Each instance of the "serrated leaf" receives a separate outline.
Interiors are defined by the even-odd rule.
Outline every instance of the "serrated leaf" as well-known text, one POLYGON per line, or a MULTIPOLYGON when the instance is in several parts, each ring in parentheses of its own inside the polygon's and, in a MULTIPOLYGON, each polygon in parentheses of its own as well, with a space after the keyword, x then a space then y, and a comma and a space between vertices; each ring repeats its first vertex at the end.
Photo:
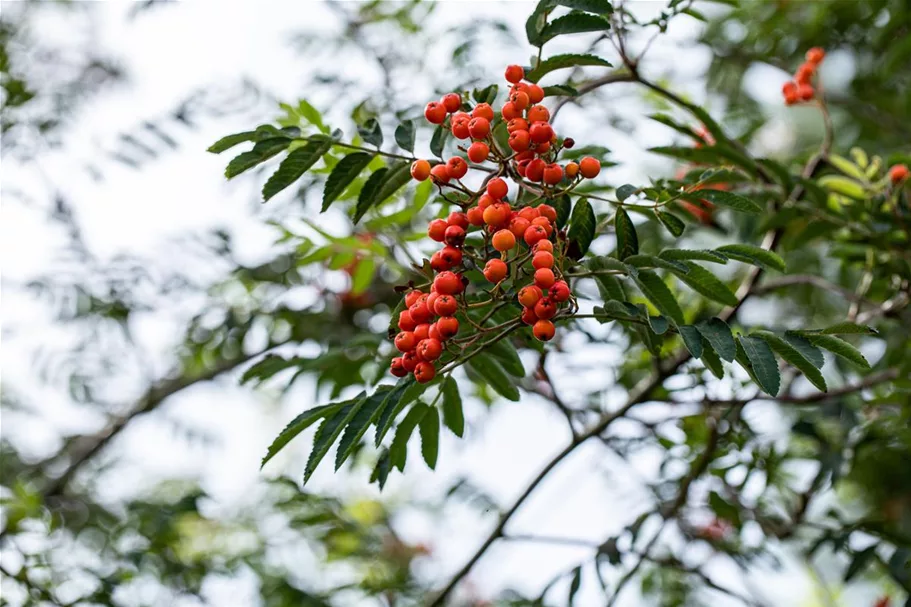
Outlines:
POLYGON ((703 356, 703 350, 702 337, 697 328, 690 325, 679 325, 678 331, 687 349, 694 358, 699 358, 703 356))
POLYGON ((801 333, 811 344, 829 351, 864 369, 870 369, 870 364, 859 350, 846 341, 832 335, 811 333, 801 333))
POLYGON ((545 26, 541 32, 540 37, 541 44, 561 35, 610 30, 610 22, 602 17, 577 11, 571 11, 571 12, 554 20, 545 26))
POLYGON ((683 313, 677 301, 669 287, 666 285, 659 275, 650 270, 642 270, 634 278, 634 280, 648 300, 664 315, 670 317, 675 323, 679 325, 684 323, 683 313))
POLYGON ((628 298, 621 282, 617 277, 610 275, 598 275, 594 276, 601 296, 605 302, 614 301, 623 301, 628 298))
POLYGON ((332 142, 328 139, 323 140, 311 140, 305 145, 292 151, 280 164, 278 168, 266 182, 263 187, 262 193, 264 203, 297 180, 325 154, 331 148, 332 142))
POLYGON ((635 226, 623 207, 617 209, 615 217, 615 229, 617 241, 617 257, 622 260, 631 255, 637 254, 639 249, 638 237, 636 231, 635 226))
POLYGON ((337 163, 328 177, 324 188, 321 212, 325 212, 329 207, 359 175, 373 159, 374 155, 364 152, 356 152, 346 156, 337 163))
POLYGON ((389 393, 382 407, 382 411, 377 422, 377 429, 375 435, 375 445, 378 447, 395 420, 399 412, 408 404, 418 397, 406 398, 406 393, 416 383, 413 377, 409 375, 400 379, 395 385, 394 389, 389 393))
POLYGON ((517 388, 500 364, 493 358, 484 354, 479 354, 469 361, 468 365, 487 382, 490 387, 506 399, 516 402, 520 401, 520 394, 517 388))
POLYGON ((700 358, 707 368, 716 378, 721 379, 724 377, 724 368, 718 354, 708 341, 703 336, 703 350, 700 358))
POLYGON ((730 208, 734 210, 746 213, 758 214, 763 212, 763 208, 751 200, 742 196, 727 191, 710 189, 701 189, 683 196, 683 198, 690 200, 707 200, 714 204, 730 208))
POLYGON ((428 467, 434 469, 438 458, 439 446, 440 423, 439 416, 437 409, 429 407, 427 412, 421 418, 419 424, 419 429, 421 440, 421 450, 423 458, 428 467))
POLYGON ((463 406, 457 382, 450 376, 445 379, 441 388, 443 392, 442 399, 443 422, 455 435, 461 438, 464 432, 464 419, 463 406))
POLYGON ((798 351, 817 368, 821 368, 824 364, 825 360, 822 352, 801 335, 791 331, 787 331, 784 336, 785 340, 798 351))
POLYGON ((241 153, 230 161, 226 167, 225 173, 226 178, 230 179, 267 160, 288 148, 292 140, 281 137, 276 137, 257 142, 251 151, 241 153))
POLYGON ((241 143, 255 140, 257 136, 256 131, 246 131, 225 136, 214 143, 207 149, 208 152, 218 154, 231 148, 241 143))
POLYGON ((370 118, 363 124, 357 127, 358 132, 362 139, 378 148, 382 146, 384 139, 381 126, 376 118, 370 118))
POLYGON ((594 55, 586 54, 561 54, 544 59, 525 75, 526 80, 536 83, 545 75, 556 70, 581 66, 597 66, 612 67, 612 64, 606 60, 594 55))
POLYGON ((625 259, 625 263, 638 268, 661 268, 685 273, 689 272, 690 266, 678 261, 667 260, 651 255, 637 254, 629 256, 625 259))
POLYGON ((514 345, 507 339, 502 339, 494 343, 489 344, 484 347, 486 353, 494 357, 510 375, 517 377, 525 377, 526 373, 520 357, 514 345))
POLYGON ((772 349, 776 353, 786 362, 801 371, 808 380, 818 389, 824 392, 828 391, 824 377, 816 366, 796 349, 783 339, 775 334, 768 331, 756 331, 752 335, 761 339, 767 343, 772 349))
POLYGON ((669 212, 658 209, 655 212, 656 217, 659 221, 673 237, 678 237, 682 235, 685 229, 685 223, 675 215, 669 212))
POLYGON ((394 134, 394 138, 398 146, 407 151, 413 154, 414 150, 416 131, 414 122, 410 120, 405 120, 396 127, 394 134))
POLYGON ((364 184, 359 195, 353 219, 355 223, 359 222, 366 212, 374 205, 375 197, 389 170, 389 167, 383 167, 371 174, 364 184))
POLYGON ((320 112, 306 100, 302 99, 298 103, 297 113, 306 120, 306 121, 315 126, 324 133, 329 133, 329 128, 324 123, 320 112))
POLYGON ((659 257, 668 260, 694 260, 705 261, 725 265, 729 259, 725 256, 710 250, 695 250, 669 249, 663 251, 658 254, 659 257))
POLYGON ((319 464, 343 429, 349 423, 365 400, 366 392, 362 393, 322 422, 315 436, 313 447, 306 465, 303 482, 306 484, 319 464))
POLYGON ((734 360, 736 353, 736 346, 731 329, 724 321, 718 318, 713 318, 700 322, 695 325, 697 329, 709 343, 717 354, 723 359, 729 362, 734 360))
POLYGON ((748 360, 754 376, 761 389, 771 396, 776 396, 780 388, 780 375, 775 357, 769 345, 763 340, 756 337, 742 336, 738 339, 748 360))
POLYGON ((878 331, 870 326, 857 324, 851 322, 845 321, 826 328, 820 331, 820 333, 825 334, 837 335, 840 334, 858 334, 877 335, 878 331))
POLYGON ((736 295, 719 279, 703 267, 696 264, 688 263, 689 270, 686 274, 678 271, 672 270, 676 277, 689 286, 695 291, 712 300, 730 306, 735 306, 738 302, 736 295))
POLYGON ((429 147, 433 155, 442 158, 446 141, 451 131, 442 125, 438 125, 432 135, 429 147))
POLYGON ((390 454, 388 449, 383 449, 380 453, 375 466, 370 477, 370 483, 376 482, 378 485, 381 492, 385 485, 392 467, 391 463, 390 454))
POLYGON ((410 409, 396 429, 395 435, 389 449, 391 464, 403 472, 407 459, 407 444, 414 430, 424 416, 431 408, 424 403, 418 403, 410 409))
POLYGON ((786 271, 786 265, 784 261, 780 256, 773 252, 758 246, 745 244, 732 244, 719 247, 715 250, 732 259, 751 264, 768 269, 773 269, 782 272, 786 271))
POLYGON ((556 6, 555 0, 540 0, 532 13, 526 21, 525 28, 528 41, 532 46, 541 46, 544 41, 541 35, 546 25, 546 14, 556 6))
POLYGON ((575 203, 570 220, 570 227, 567 235, 572 250, 573 258, 579 259, 587 252, 595 234, 596 220, 593 209, 587 199, 581 198, 575 203))
POLYGON ((556 96, 564 96, 573 97, 578 96, 579 92, 578 90, 568 85, 552 85, 543 87, 545 97, 556 96))
POLYGON ((390 166, 375 195, 371 206, 379 206, 411 180, 410 169, 410 164, 404 161, 400 161, 390 166))
POLYGON ((293 439, 311 425, 317 421, 333 414, 352 401, 342 401, 344 402, 333 403, 312 408, 303 412, 290 421, 274 440, 267 450, 267 452, 261 463, 261 468, 287 445, 293 439))
POLYGON ((346 426, 337 450, 335 462, 335 470, 337 471, 355 448, 371 424, 375 422, 382 410, 382 406, 390 392, 394 389, 394 385, 382 385, 377 387, 373 394, 366 398, 346 426))
POLYGON ((608 15, 613 12, 613 8, 611 4, 608 0, 555 0, 556 4, 570 8, 597 14, 602 15, 608 15))
POLYGON ((562 229, 566 224, 569 218, 571 209, 571 200, 569 195, 565 194, 553 201, 553 205, 557 214, 556 223, 557 227, 562 229))

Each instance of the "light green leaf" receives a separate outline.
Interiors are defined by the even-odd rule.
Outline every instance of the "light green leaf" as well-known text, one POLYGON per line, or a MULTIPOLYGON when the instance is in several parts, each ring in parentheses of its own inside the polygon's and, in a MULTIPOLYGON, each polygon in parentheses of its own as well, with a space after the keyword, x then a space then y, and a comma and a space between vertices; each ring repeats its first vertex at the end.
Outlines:
POLYGON ((863 185, 850 178, 837 175, 825 175, 817 180, 818 184, 829 191, 849 197, 856 200, 864 200, 866 197, 863 185))
POLYGON ((579 66, 597 66, 612 67, 611 63, 600 57, 588 54, 560 54, 543 60, 536 65, 534 69, 526 73, 526 80, 536 83, 545 75, 553 71, 561 69, 579 66))
POLYGON ((754 337, 742 336, 737 339, 748 359, 751 370, 761 389, 771 396, 776 396, 780 388, 780 375, 776 359, 769 345, 764 340, 754 337))
POLYGON ((398 125, 394 133, 394 137, 397 144, 403 149, 413 154, 414 150, 416 131, 414 122, 410 120, 406 120, 398 125))
POLYGON ((422 456, 429 468, 434 469, 438 458, 439 446, 440 423, 439 416, 437 409, 429 407, 427 412, 421 418, 419 424, 419 429, 421 440, 421 448, 422 456))
POLYGON ((827 386, 824 378, 820 371, 810 360, 805 357, 795 348, 782 338, 768 331, 756 331, 752 335, 758 337, 764 341, 786 362, 801 371, 810 382, 818 389, 824 392, 827 392, 827 386))
POLYGON ((320 462, 327 453, 338 436, 351 420, 364 402, 366 393, 362 392, 359 396, 349 402, 331 416, 323 421, 315 435, 313 448, 306 464, 303 483, 306 484, 320 462))
POLYGON ((324 123, 321 114, 317 109, 304 99, 301 99, 298 104, 297 113, 306 120, 306 121, 315 126, 323 133, 329 133, 329 128, 324 123))
POLYGON ((782 272, 786 271, 786 265, 784 261, 780 256, 773 252, 758 246, 746 244, 732 244, 719 247, 715 250, 728 257, 743 262, 748 263, 762 267, 766 269, 773 269, 782 272))
POLYGON ((351 295, 358 295, 364 292, 369 286, 373 279, 376 267, 376 261, 371 255, 360 260, 357 265, 353 274, 352 278, 351 295))
POLYGON ((398 426, 389 450, 392 465, 403 471, 406 464, 407 456, 407 444, 414 430, 426 414, 431 408, 425 404, 421 403, 416 403, 409 411, 398 426))
POLYGON ((846 341, 832 335, 809 333, 801 333, 810 343, 833 353, 864 369, 870 369, 870 364, 858 349, 846 341))
POLYGON ((643 270, 638 273, 634 280, 648 300, 664 315, 670 317, 675 323, 679 325, 684 323, 683 313, 678 303, 670 289, 658 275, 650 270, 643 270))
POLYGON ((718 318, 711 318, 706 321, 699 322, 695 325, 697 329, 708 342, 721 358, 729 362, 734 360, 736 352, 736 347, 730 327, 722 320, 718 318))
POLYGON ((442 408, 444 424, 458 437, 462 437, 464 430, 464 417, 462 401, 457 382, 449 375, 443 382, 442 408))
POLYGON ((331 147, 331 139, 320 140, 314 139, 302 147, 294 150, 282 161, 278 168, 266 182, 263 187, 262 192, 264 203, 297 180, 325 154, 331 147))
POLYGON ((329 207, 345 190, 369 164, 374 156, 365 152, 357 152, 348 155, 341 159, 335 166, 327 179, 324 189, 321 212, 325 212, 329 207))
POLYGON ((353 401, 344 401, 316 407, 305 411, 291 420, 276 438, 269 447, 261 463, 261 468, 293 439, 311 425, 317 421, 335 413, 353 401))
POLYGON ((857 180, 858 181, 863 182, 867 179, 864 170, 852 161, 836 154, 831 153, 826 156, 826 161, 844 174, 857 180))
POLYGON ((635 226, 623 207, 617 209, 615 217, 615 228, 617 240, 617 255, 619 259, 624 260, 628 256, 637 254, 639 249, 638 237, 636 231, 635 226))
POLYGON ((383 403, 390 392, 394 389, 394 385, 382 385, 377 387, 373 394, 366 398, 346 427, 338 448, 335 461, 335 470, 337 471, 355 448, 371 424, 375 422, 382 410, 383 403))
POLYGON ((469 361, 468 366, 470 367, 487 382, 490 387, 506 399, 516 402, 520 401, 520 393, 515 385, 499 363, 491 357, 484 354, 479 354, 469 361))
POLYGON ((724 206, 740 212, 758 214, 763 212, 763 208, 751 200, 742 196, 726 191, 710 189, 702 189, 683 196, 685 198, 689 200, 706 200, 720 206, 724 206))
POLYGON ((595 227, 596 221, 593 209, 586 198, 581 198, 576 203, 570 219, 570 227, 567 236, 571 244, 575 258, 580 258, 587 252, 595 234, 595 227))
POLYGON ((659 257, 668 260, 696 260, 722 264, 727 264, 728 258, 720 253, 708 250, 692 250, 670 249, 662 251, 658 255, 659 257))
POLYGON ((737 305, 738 301, 736 296, 727 286, 711 273, 701 266, 694 264, 687 264, 689 268, 689 272, 683 273, 673 270, 675 276, 694 290, 708 298, 726 305, 731 306, 737 305))

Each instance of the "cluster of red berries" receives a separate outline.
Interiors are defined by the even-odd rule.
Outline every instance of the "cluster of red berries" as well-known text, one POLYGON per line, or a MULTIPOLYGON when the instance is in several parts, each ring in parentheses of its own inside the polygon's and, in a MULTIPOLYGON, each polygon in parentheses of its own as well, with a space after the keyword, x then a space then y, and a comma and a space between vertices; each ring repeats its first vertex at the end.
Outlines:
POLYGON ((434 166, 422 158, 413 162, 411 176, 420 182, 430 178, 442 189, 448 187, 470 196, 459 202, 463 210, 453 212, 446 218, 430 221, 427 236, 444 246, 430 257, 430 266, 436 274, 428 292, 414 289, 405 296, 406 309, 399 315, 395 347, 403 354, 391 361, 392 374, 401 377, 411 372, 420 383, 431 381, 436 373, 436 364, 449 340, 459 332, 459 320, 454 316, 468 305, 464 292, 469 280, 462 278, 463 256, 469 256, 491 284, 491 300, 501 298, 507 290, 505 281, 510 280, 522 309, 521 321, 531 326, 534 336, 543 342, 552 339, 556 331, 552 320, 573 295, 561 271, 566 245, 565 237, 556 230, 557 212, 549 203, 513 209, 508 199, 509 187, 502 175, 507 175, 528 189, 528 182, 545 184, 540 197, 546 198, 564 193, 580 179, 598 176, 601 162, 591 156, 562 166, 555 162, 560 151, 574 146, 571 139, 558 140, 550 122, 550 112, 541 103, 545 91, 536 84, 523 82, 524 68, 513 65, 506 69, 506 80, 513 85, 498 116, 489 103, 479 103, 463 112, 463 98, 454 92, 426 105, 425 116, 430 123, 447 125, 455 138, 473 140, 465 151, 469 162, 479 165, 490 160, 498 165, 499 170, 481 169, 489 174, 482 189, 475 192, 456 182, 466 176, 470 167, 465 159, 457 156, 434 166), (509 132, 508 145, 511 151, 499 148, 491 133, 501 119, 509 132), (477 228, 484 235, 483 247, 464 247, 467 233, 477 228), (556 187, 563 182, 567 187, 560 192, 556 187))
POLYGON ((825 51, 819 47, 815 47, 808 50, 806 54, 806 60, 798 69, 795 73, 793 80, 786 82, 783 86, 782 91, 786 105, 792 105, 801 102, 806 102, 811 100, 815 97, 816 91, 812 84, 812 81, 816 74, 818 68, 825 56, 825 51))

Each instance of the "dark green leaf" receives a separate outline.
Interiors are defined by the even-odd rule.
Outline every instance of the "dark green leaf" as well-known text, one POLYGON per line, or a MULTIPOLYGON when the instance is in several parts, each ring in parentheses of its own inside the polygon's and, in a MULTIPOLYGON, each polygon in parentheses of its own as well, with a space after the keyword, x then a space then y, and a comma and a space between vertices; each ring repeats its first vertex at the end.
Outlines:
POLYGON ((669 212, 658 210, 654 211, 657 218, 661 223, 674 237, 678 237, 682 235, 685 229, 685 223, 675 215, 669 212))
POLYGON ((313 448, 306 464, 303 482, 306 484, 320 462, 329 450, 338 436, 355 415, 365 400, 365 393, 363 392, 324 421, 316 433, 314 440, 313 448))
POLYGON ((724 377, 724 368, 718 354, 708 341, 703 336, 703 348, 702 355, 700 358, 707 368, 716 378, 721 379, 724 377))
POLYGON ((247 131, 226 136, 213 143, 207 150, 208 152, 218 154, 231 148, 241 143, 255 140, 257 135, 256 131, 247 131))
POLYGON ((557 227, 562 229, 566 224, 569 218, 571 209, 571 200, 568 194, 564 194, 552 202, 557 214, 556 223, 557 227))
POLYGON ((439 415, 437 409, 429 407, 427 412, 423 415, 419 423, 419 428, 421 440, 421 447, 422 455, 429 468, 434 469, 438 458, 439 444, 440 424, 439 415))
POLYGON ((325 212, 329 207, 359 175, 373 159, 374 155, 364 152, 357 152, 348 155, 341 159, 335 166, 327 179, 324 190, 321 212, 325 212))
POLYGON ((390 446, 390 456, 392 465, 403 471, 406 464, 407 456, 407 444, 412 433, 426 413, 431 409, 423 403, 416 403, 405 416, 397 428, 392 442, 390 446))
POLYGON ((640 189, 635 186, 628 184, 624 184, 617 188, 615 193, 618 200, 621 202, 625 200, 636 193, 640 189))
POLYGON ((610 29, 610 22, 604 18, 578 11, 571 11, 571 12, 554 20, 545 26, 540 35, 541 42, 546 42, 560 35, 590 32, 603 31, 610 29))
POLYGON ((856 324, 851 322, 841 322, 819 331, 824 334, 836 335, 843 334, 860 334, 875 335, 879 333, 873 328, 869 326, 856 324))
POLYGON ((617 301, 626 301, 627 295, 620 280, 616 276, 610 275, 596 275, 594 278, 597 284, 602 299, 606 302, 614 300, 617 301))
POLYGON ((689 273, 690 266, 678 261, 672 261, 649 255, 638 254, 629 256, 625 259, 625 263, 629 264, 637 268, 661 268, 684 273, 689 273))
POLYGON ((482 89, 474 89, 472 96, 477 103, 484 103, 493 104, 496 98, 498 91, 498 84, 492 84, 482 89))
POLYGON ((748 213, 758 214, 763 212, 763 208, 751 200, 742 196, 721 190, 707 189, 702 189, 682 197, 691 200, 707 200, 717 205, 727 207, 737 211, 748 213))
POLYGON ((396 384, 393 390, 388 395, 383 405, 383 409, 377 422, 377 429, 375 435, 375 445, 378 447, 395 420, 396 417, 403 408, 417 397, 409 398, 406 394, 416 383, 413 377, 409 375, 400 379, 396 384))
POLYGON ((376 193, 373 201, 372 206, 377 206, 381 204, 390 197, 411 180, 410 169, 410 164, 404 160, 391 165, 376 193))
POLYGON ((802 356, 812 363, 817 368, 821 368, 824 364, 825 360, 821 351, 810 343, 806 338, 792 331, 785 332, 784 338, 790 345, 800 352, 802 356))
POLYGON ((536 65, 534 69, 526 73, 526 80, 536 83, 545 75, 555 70, 580 66, 597 66, 612 67, 612 64, 606 60, 594 55, 586 54, 560 54, 543 60, 536 65))
POLYGON ((651 330, 657 335, 663 335, 668 330, 669 326, 667 319, 662 316, 655 316, 647 314, 645 316, 651 330))
POLYGON ((582 573, 581 565, 575 567, 572 573, 572 577, 569 588, 568 599, 567 606, 572 607, 573 606, 576 595, 581 587, 582 573))
POLYGON ((473 370, 485 380, 491 388, 505 398, 514 402, 520 401, 520 394, 517 388, 498 362, 491 357, 484 354, 479 354, 472 359, 468 364, 473 370))
POLYGON ((734 360, 736 352, 736 347, 732 333, 728 325, 722 320, 718 318, 712 318, 708 320, 700 322, 695 325, 697 329, 708 342, 721 358, 729 362, 734 360))
POLYGON ((730 522, 739 527, 741 522, 740 512, 738 508, 726 500, 717 492, 711 490, 708 501, 709 506, 716 515, 721 519, 730 522))
POLYGON ((663 339, 653 331, 652 331, 650 327, 642 324, 634 324, 631 328, 636 333, 637 333, 649 352, 654 356, 660 356, 663 343, 663 339))
POLYGON ((737 297, 727 286, 711 273, 701 266, 694 264, 687 264, 689 268, 687 274, 672 270, 679 280, 685 283, 697 292, 713 300, 729 306, 737 305, 738 301, 737 297))
POLYGON ((613 12, 613 8, 611 4, 608 0, 555 0, 556 4, 568 7, 574 9, 602 15, 608 15, 613 12))
POLYGON ((755 331, 753 335, 765 341, 772 349, 776 353, 786 362, 801 371, 810 382, 818 389, 824 392, 828 391, 824 377, 816 366, 796 349, 783 339, 773 333, 766 331, 755 331))
POLYGON ((366 181, 360 192, 354 215, 354 222, 357 223, 374 204, 376 195, 384 180, 386 175, 389 171, 389 167, 383 167, 376 170, 366 181))
POLYGON ((780 375, 776 359, 769 345, 760 338, 740 336, 738 340, 749 361, 753 375, 763 391, 772 396, 776 396, 780 388, 780 375))
POLYGON ((783 272, 787 269, 784 261, 780 256, 773 252, 757 246, 745 244, 732 244, 719 247, 715 250, 729 258, 759 266, 768 269, 772 269, 783 272))
POLYGON ((464 418, 462 402, 457 382, 449 375, 444 381, 442 387, 443 393, 442 397, 443 419, 445 425, 458 437, 462 437, 464 430, 464 418))
POLYGON ((634 279, 640 289, 646 297, 662 314, 671 318, 675 323, 679 325, 684 323, 683 313, 676 299, 671 291, 661 278, 657 274, 650 270, 641 270, 634 279))
POLYGON ((876 556, 876 545, 873 545, 865 549, 854 554, 850 564, 846 569, 844 575, 844 582, 847 583, 865 568, 876 556))
POLYGON ((434 131, 430 143, 430 151, 437 157, 442 158, 446 141, 451 131, 442 125, 438 125, 434 131))
POLYGON ((708 250, 692 250, 670 249, 660 252, 658 256, 667 260, 698 260, 721 264, 723 265, 727 263, 728 259, 725 255, 708 250))
POLYGON ((355 448, 371 424, 375 422, 382 410, 388 394, 394 389, 394 385, 381 385, 376 388, 375 392, 364 401, 346 427, 336 453, 335 470, 337 471, 355 448))
POLYGON ((682 338, 687 349, 694 358, 699 358, 703 356, 703 350, 702 337, 697 328, 690 325, 681 325, 677 328, 682 338))
POLYGON ((358 132, 364 140, 378 148, 380 148, 384 140, 381 127, 378 121, 374 118, 370 118, 363 124, 357 127, 358 132))
POLYGON ((296 181, 326 153, 331 147, 332 142, 328 139, 320 140, 315 139, 310 141, 303 146, 292 151, 280 164, 278 168, 266 182, 263 187, 262 193, 264 202, 296 181))
POLYGON ((870 365, 861 352, 848 342, 832 335, 828 335, 811 333, 801 333, 810 343, 833 353, 864 369, 869 369, 870 365))
POLYGON ((489 344, 484 347, 486 353, 496 358, 507 372, 516 377, 525 377, 526 373, 522 362, 514 345, 507 339, 502 339, 494 343, 489 344))
POLYGON ((636 231, 635 226, 623 207, 617 209, 615 217, 615 228, 617 240, 617 252, 618 258, 622 260, 631 255, 637 254, 639 249, 638 237, 636 231))
POLYGON ((563 84, 565 85, 554 85, 543 87, 545 97, 556 96, 563 96, 574 97, 579 94, 578 90, 570 86, 563 84))
POLYGON ((370 478, 370 483, 377 482, 380 490, 382 491, 388 478, 388 475, 392 467, 390 453, 388 449, 382 449, 370 478))
POLYGON ((656 113, 647 117, 666 126, 667 126, 699 143, 704 143, 704 139, 690 127, 680 123, 664 113, 656 113))
POLYGON ((414 122, 410 120, 405 120, 396 127, 394 134, 394 138, 398 146, 412 154, 414 150, 416 132, 414 122))
POLYGON ((282 356, 274 354, 268 354, 244 372, 240 381, 242 385, 255 379, 261 382, 266 380, 286 369, 296 367, 309 360, 296 357, 286 358, 282 356))
POLYGON ((573 251, 571 251, 573 258, 579 259, 587 252, 595 234, 596 219, 592 208, 587 199, 581 198, 576 203, 570 219, 570 227, 567 236, 573 251))
POLYGON ((546 14, 556 6, 555 0, 540 0, 533 12, 526 21, 525 29, 528 42, 533 46, 541 46, 544 41, 541 34, 546 26, 546 14))
POLYGON ((288 148, 291 142, 288 138, 276 137, 257 142, 251 151, 241 153, 230 161, 225 170, 225 176, 230 179, 265 161, 288 148))
POLYGON ((343 407, 351 403, 353 401, 345 401, 316 407, 305 411, 291 420, 276 438, 269 447, 261 463, 261 467, 263 466, 293 439, 311 425, 317 421, 333 414, 343 407))

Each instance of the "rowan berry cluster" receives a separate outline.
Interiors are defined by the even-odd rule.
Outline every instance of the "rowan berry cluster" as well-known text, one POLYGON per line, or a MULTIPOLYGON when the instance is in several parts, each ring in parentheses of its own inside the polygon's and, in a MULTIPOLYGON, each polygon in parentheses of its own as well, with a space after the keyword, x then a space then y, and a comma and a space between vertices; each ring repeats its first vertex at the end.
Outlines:
POLYGON ((787 82, 783 85, 782 90, 786 105, 793 105, 800 102, 807 102, 813 99, 816 95, 816 91, 812 83, 818 68, 825 56, 825 51, 819 47, 815 47, 808 50, 806 54, 806 60, 798 69, 795 73, 794 79, 787 82))
POLYGON ((550 122, 550 111, 540 103, 546 94, 538 84, 523 82, 525 74, 522 66, 512 65, 506 68, 505 78, 512 86, 498 114, 490 104, 481 102, 472 107, 457 92, 427 104, 424 115, 429 122, 448 128, 457 140, 472 140, 465 150, 467 160, 459 155, 432 166, 428 160, 416 159, 411 168, 412 177, 420 182, 431 178, 443 194, 448 188, 463 196, 451 202, 462 207, 445 218, 429 222, 428 237, 444 246, 430 257, 430 266, 436 274, 427 293, 415 288, 405 298, 406 309, 399 315, 395 346, 404 354, 392 360, 391 373, 400 377, 412 372, 420 383, 432 380, 436 373, 435 363, 448 345, 458 352, 457 335, 460 326, 455 314, 462 314, 476 331, 486 330, 465 314, 469 305, 464 292, 470 282, 461 274, 468 269, 479 268, 491 286, 487 289, 490 306, 503 301, 508 292, 521 306, 520 320, 531 327, 535 337, 543 341, 552 339, 556 330, 552 320, 564 306, 576 306, 562 270, 566 256, 567 242, 564 234, 557 229, 557 210, 547 202, 571 190, 580 180, 597 176, 602 168, 597 158, 585 157, 578 162, 556 163, 560 151, 574 147, 571 138, 559 140, 550 122), (534 198, 530 204, 514 207, 509 201, 509 185, 506 176, 534 198), (471 167, 486 174, 481 188, 474 192, 461 182, 471 167), (505 146, 498 145, 493 133, 502 121, 509 136, 505 146), (477 246, 465 245, 466 237, 472 230, 480 233, 483 239, 477 246))

